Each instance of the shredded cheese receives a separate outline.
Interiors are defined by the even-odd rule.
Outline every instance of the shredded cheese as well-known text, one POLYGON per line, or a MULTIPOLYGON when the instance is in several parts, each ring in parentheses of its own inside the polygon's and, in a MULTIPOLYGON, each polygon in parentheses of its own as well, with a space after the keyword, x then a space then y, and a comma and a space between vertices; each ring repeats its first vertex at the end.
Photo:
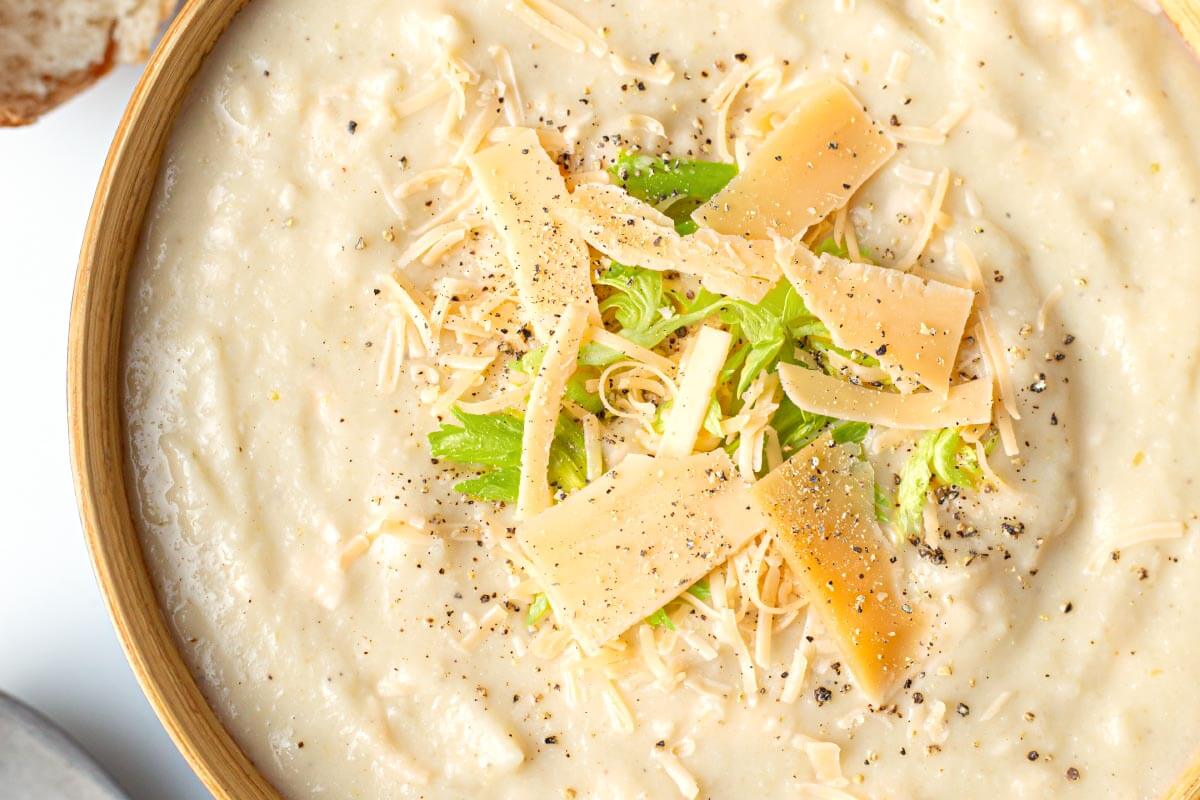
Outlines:
POLYGON ((946 140, 946 133, 931 127, 908 125, 892 126, 889 131, 895 139, 906 144, 943 145, 946 140))
POLYGON ((605 707, 608 712, 610 720, 616 732, 627 735, 633 732, 637 727, 632 713, 620 692, 612 682, 606 679, 601 694, 605 707))
POLYGON ((953 101, 948 108, 945 114, 934 123, 933 128, 946 136, 967 116, 971 109, 970 104, 960 101, 953 101))
POLYGON ((412 325, 410 330, 415 331, 424 347, 425 353, 432 357, 437 355, 439 345, 422 305, 413 296, 412 289, 398 272, 394 272, 384 280, 384 285, 394 297, 412 325))
POLYGON ((600 326, 593 326, 589 332, 589 338, 596 343, 617 350, 629 358, 656 368, 670 376, 675 372, 676 366, 673 361, 627 339, 600 326))
POLYGON ((406 351, 406 320, 404 316, 392 316, 387 325, 381 358, 379 362, 377 377, 377 385, 380 391, 387 393, 393 392, 398 388, 406 351))
POLYGON ((501 143, 518 141, 527 136, 527 131, 535 131, 540 146, 550 155, 560 155, 566 151, 567 143, 563 134, 553 128, 539 127, 518 127, 500 126, 492 129, 488 135, 488 140, 493 143, 501 143))
POLYGON ((656 746, 652 749, 651 754, 653 758, 676 785, 682 797, 688 800, 694 800, 698 797, 700 790, 697 782, 675 754, 669 748, 656 746))
POLYGON ((514 0, 507 4, 507 9, 523 22, 532 30, 552 42, 575 54, 582 55, 588 50, 584 39, 560 27, 536 12, 523 0, 514 0))
POLYGON ((928 170, 919 169, 903 162, 898 162, 893 169, 897 177, 908 182, 923 186, 931 186, 936 178, 936 173, 928 170))
POLYGON ((461 143, 453 158, 451 164, 460 165, 465 163, 467 158, 475 153, 488 134, 498 121, 501 111, 501 104, 496 100, 492 100, 483 107, 475 118, 468 126, 461 143))
POLYGON ((794 651, 780 697, 781 702, 792 705, 799 697, 806 676, 809 660, 809 652, 812 646, 802 636, 794 651))
POLYGON ((907 51, 899 49, 893 52, 890 60, 888 69, 885 75, 887 81, 891 83, 895 83, 903 81, 906 77, 912 61, 911 55, 907 51))
POLYGON ((406 266, 424 258, 431 252, 444 251, 448 242, 452 244, 463 241, 471 227, 467 222, 454 221, 441 224, 427 231, 410 244, 401 254, 398 260, 400 264, 406 266))
POLYGON ((437 399, 430 408, 431 413, 438 418, 443 418, 448 415, 452 406, 465 394, 482 380, 483 373, 494 360, 495 356, 483 358, 482 366, 460 369, 446 389, 440 393, 437 399))
POLYGON ((761 64, 755 65, 739 64, 722 81, 707 100, 707 104, 716 113, 716 143, 717 153, 722 161, 728 162, 733 160, 733 155, 729 149, 729 114, 738 95, 747 84, 755 69, 761 68, 761 64))
POLYGON ((622 131, 639 132, 646 132, 663 139, 667 137, 664 125, 658 120, 653 117, 643 114, 628 114, 617 120, 616 127, 622 131))
POLYGON ((1018 456, 1020 451, 1012 419, 1003 405, 996 409, 995 422, 1005 454, 1011 458, 1018 456))
POLYGON ((1057 284, 1048 294, 1039 309, 1036 321, 1036 329, 1039 334, 1045 331, 1049 317, 1064 293, 1064 289, 1061 284, 1057 284))
POLYGON ((987 722, 994 718, 1013 695, 1013 691, 1005 690, 998 694, 994 700, 989 704, 980 718, 980 722, 987 722))
POLYGON ((551 506, 551 495, 548 477, 550 451, 567 381, 575 369, 579 350, 589 322, 590 307, 580 304, 572 304, 567 306, 558 322, 534 381, 526 414, 521 447, 521 470, 517 509, 518 519, 527 519, 551 506))
POLYGON ((741 633, 733 610, 726 608, 717 612, 717 622, 720 639, 733 650, 738 662, 746 702, 752 705, 756 702, 758 686, 756 669, 748 646, 741 633))
POLYGON ((916 265, 919 258, 926 248, 932 235, 936 221, 946 197, 950 181, 950 169, 943 168, 938 175, 932 196, 928 205, 922 212, 922 225, 910 248, 897 264, 897 268, 907 271, 916 265))
POLYGON ((629 76, 661 84, 668 84, 674 79, 674 70, 662 59, 658 59, 655 64, 642 65, 611 50, 602 36, 578 18, 550 0, 511 0, 505 7, 533 31, 573 53, 580 55, 587 53, 606 60, 616 74, 629 76))
POLYGON ((1113 562, 1112 554, 1121 552, 1138 544, 1183 538, 1187 526, 1181 521, 1164 521, 1129 527, 1114 535, 1096 551, 1085 567, 1085 574, 1098 575, 1103 569, 1104 565, 1113 562))
POLYGON ((507 122, 511 126, 524 126, 524 100, 517 81, 510 54, 507 49, 501 46, 494 45, 487 49, 495 64, 499 75, 507 90, 505 97, 504 110, 507 122))
POLYGON ((507 610, 500 603, 493 603, 484 615, 467 634, 460 639, 459 646, 463 649, 469 651, 473 649, 487 632, 493 629, 507 617, 507 610))
MULTIPOLYGON (((979 328, 983 355, 999 391, 1004 410, 1012 420, 1020 420, 1013 380, 1003 345, 995 329, 990 310, 990 300, 978 261, 966 242, 958 241, 955 248, 956 255, 972 287, 977 293, 979 328)), ((1010 449, 1006 442, 1006 451, 1010 455, 1016 455, 1010 449)))
POLYGON ((430 187, 435 183, 462 179, 466 175, 461 167, 450 166, 428 169, 418 174, 398 185, 392 190, 392 196, 397 199, 403 199, 430 187))
POLYGON ((442 98, 448 96, 452 91, 451 85, 445 79, 432 82, 427 82, 423 88, 403 99, 396 105, 395 112, 398 118, 402 119, 415 114, 431 106, 442 98))

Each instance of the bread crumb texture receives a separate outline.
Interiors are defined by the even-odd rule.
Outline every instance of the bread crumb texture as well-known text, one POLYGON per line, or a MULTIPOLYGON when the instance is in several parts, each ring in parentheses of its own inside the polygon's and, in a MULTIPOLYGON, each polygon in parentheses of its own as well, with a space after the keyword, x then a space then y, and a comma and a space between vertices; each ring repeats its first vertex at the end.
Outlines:
POLYGON ((43 114, 89 86, 116 64, 144 60, 161 25, 173 12, 174 0, 59 0, 47 3, 42 0, 0 0, 0 126, 28 125, 43 114))

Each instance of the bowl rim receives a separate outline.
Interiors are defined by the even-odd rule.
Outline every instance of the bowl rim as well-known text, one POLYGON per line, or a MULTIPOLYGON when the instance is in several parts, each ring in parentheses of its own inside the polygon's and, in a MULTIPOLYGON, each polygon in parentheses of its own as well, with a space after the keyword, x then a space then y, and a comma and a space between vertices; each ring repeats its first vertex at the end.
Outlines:
MULTIPOLYGON (((158 719, 201 782, 219 800, 282 800, 282 795, 252 763, 209 704, 181 654, 149 574, 139 534, 133 521, 125 460, 125 434, 120 373, 125 291, 149 202, 178 110, 196 73, 230 22, 250 0, 186 0, 155 48, 123 112, 102 169, 85 228, 71 300, 67 361, 67 417, 71 467, 81 524, 100 592, 129 665, 158 719)), ((1163 800, 1200 800, 1200 753, 1171 787, 1163 800)), ((1179 8, 1187 14, 1192 27, 1200 31, 1200 0, 1166 0, 1163 4, 1177 27, 1179 8)), ((1200 33, 1178 28, 1189 42, 1200 33)))
POLYGON ((97 582, 127 661, 157 717, 202 783, 218 800, 280 800, 281 796, 242 751, 210 705, 184 661, 154 587, 133 519, 125 460, 125 431, 121 403, 123 392, 120 369, 125 288, 141 236, 142 226, 175 118, 195 74, 225 28, 248 0, 188 0, 169 26, 142 73, 118 125, 100 175, 84 233, 71 302, 67 360, 67 416, 71 464, 79 514, 97 582))

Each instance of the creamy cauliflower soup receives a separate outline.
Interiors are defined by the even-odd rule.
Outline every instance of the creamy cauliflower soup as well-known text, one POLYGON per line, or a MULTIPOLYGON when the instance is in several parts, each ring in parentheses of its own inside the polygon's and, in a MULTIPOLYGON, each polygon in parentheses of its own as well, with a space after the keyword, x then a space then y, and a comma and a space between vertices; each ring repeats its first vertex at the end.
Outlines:
POLYGON ((1196 418, 1200 337, 1200 67, 1161 14, 1131 0, 656 0, 251 0, 207 59, 174 126, 130 281, 123 382, 133 506, 162 605, 204 694, 255 765, 290 798, 1162 798, 1200 748, 1196 418))

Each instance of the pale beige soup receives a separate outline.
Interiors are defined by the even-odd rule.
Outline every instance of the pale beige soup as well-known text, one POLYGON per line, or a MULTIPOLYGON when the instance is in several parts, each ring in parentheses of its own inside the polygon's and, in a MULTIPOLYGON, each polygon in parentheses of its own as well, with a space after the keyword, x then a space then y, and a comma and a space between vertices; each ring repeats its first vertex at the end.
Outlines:
MULTIPOLYGON (((135 511, 163 605, 206 696, 255 764, 290 798, 668 798, 681 796, 680 767, 708 798, 1157 798, 1179 776, 1200 743, 1197 509, 1200 313, 1200 69, 1164 19, 1129 1, 560 0, 630 63, 670 65, 670 82, 645 81, 585 47, 581 53, 535 29, 504 0, 252 0, 207 59, 173 131, 129 289, 124 388, 135 511), (941 168, 954 176, 924 262, 958 275, 954 243, 966 241, 983 263, 990 300, 1018 392, 1020 457, 993 459, 1011 490, 980 498, 970 520, 976 535, 947 534, 940 559, 907 553, 914 576, 940 610, 938 647, 885 708, 868 708, 819 636, 798 701, 781 702, 784 675, 806 629, 802 620, 778 633, 750 698, 728 648, 709 662, 681 643, 668 657, 688 680, 668 690, 635 675, 581 682, 532 640, 506 550, 507 511, 463 500, 427 453, 429 379, 403 370, 398 387, 380 387, 380 363, 391 312, 379 286, 424 223, 456 195, 434 186, 400 198, 398 185, 451 159, 488 93, 505 83, 508 119, 559 132, 575 173, 603 168, 622 144, 716 160, 715 110, 704 102, 732 71, 772 63, 787 80, 837 76, 905 146, 853 201, 852 221, 864 246, 880 254, 915 235, 911 214, 941 168), (404 116, 398 108, 445 77, 448 56, 470 67, 462 118, 443 115, 452 91, 404 116), (808 744, 836 743, 840 775, 818 774, 808 744), (346 551, 359 534, 383 530, 363 553, 346 551)), ((494 233, 484 227, 445 260, 413 271, 422 286, 443 274, 472 279, 499 261, 494 233)), ((867 441, 879 462, 901 456, 867 441)))

